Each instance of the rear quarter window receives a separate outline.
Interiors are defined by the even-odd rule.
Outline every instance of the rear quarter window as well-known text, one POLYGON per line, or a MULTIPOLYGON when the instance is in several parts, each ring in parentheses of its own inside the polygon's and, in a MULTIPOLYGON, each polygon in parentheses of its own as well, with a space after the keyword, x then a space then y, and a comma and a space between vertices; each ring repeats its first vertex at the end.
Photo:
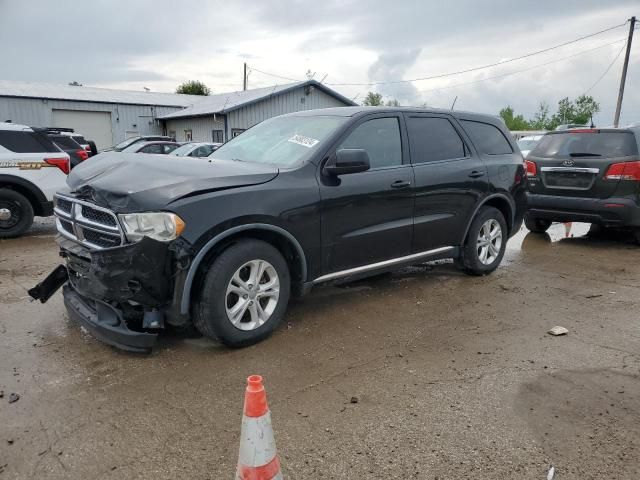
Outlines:
POLYGON ((481 153, 489 155, 503 155, 513 153, 513 149, 501 130, 495 126, 487 123, 473 121, 461 120, 462 125, 476 147, 481 153))
POLYGON ((34 132, 24 131, 16 131, 0 130, 0 145, 15 153, 45 153, 60 152, 60 149, 54 145, 54 143, 43 134, 34 132))
POLYGON ((62 135, 57 136, 52 136, 50 137, 56 145, 63 149, 70 150, 76 150, 81 148, 79 144, 74 140, 70 137, 62 135))
POLYGON ((531 156, 549 158, 568 158, 582 154, 607 157, 622 157, 638 155, 638 147, 633 132, 602 132, 594 133, 570 132, 545 135, 537 146, 530 154, 531 156))

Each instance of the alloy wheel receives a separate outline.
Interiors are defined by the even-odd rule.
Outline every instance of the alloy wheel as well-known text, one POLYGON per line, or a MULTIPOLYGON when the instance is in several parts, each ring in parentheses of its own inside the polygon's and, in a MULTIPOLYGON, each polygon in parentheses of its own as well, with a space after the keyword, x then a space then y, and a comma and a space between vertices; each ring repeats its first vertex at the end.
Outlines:
POLYGON ((498 257, 500 253, 503 239, 502 229, 499 222, 493 218, 486 221, 482 226, 479 231, 477 242, 477 252, 478 258, 483 265, 491 265, 498 257))
POLYGON ((237 269, 227 286, 225 298, 227 318, 238 329, 247 331, 257 329, 269 320, 278 303, 280 288, 280 281, 276 270, 268 261, 257 259, 247 262, 237 269))

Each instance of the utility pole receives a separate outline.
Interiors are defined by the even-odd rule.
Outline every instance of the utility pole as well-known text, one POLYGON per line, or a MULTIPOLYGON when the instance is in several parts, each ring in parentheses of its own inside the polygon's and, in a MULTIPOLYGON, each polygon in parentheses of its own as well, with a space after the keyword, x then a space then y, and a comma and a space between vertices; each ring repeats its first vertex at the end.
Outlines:
POLYGON ((247 89, 247 85, 248 81, 247 76, 247 64, 248 63, 244 62, 243 81, 243 91, 246 91, 247 89))
POLYGON ((626 48, 626 53, 622 71, 622 73, 616 109, 614 120, 614 127, 618 128, 620 116, 623 97, 625 85, 628 66, 632 42, 635 25, 636 21, 636 17, 634 15, 630 20, 630 28, 626 48))

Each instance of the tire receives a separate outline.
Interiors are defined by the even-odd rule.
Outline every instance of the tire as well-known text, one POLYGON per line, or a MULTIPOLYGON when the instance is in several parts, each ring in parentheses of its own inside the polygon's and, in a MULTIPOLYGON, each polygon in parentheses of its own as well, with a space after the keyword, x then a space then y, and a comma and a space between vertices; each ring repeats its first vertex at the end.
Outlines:
POLYGON ((542 233, 546 232, 552 223, 551 221, 537 218, 530 217, 529 215, 525 215, 525 225, 527 229, 534 233, 542 233))
POLYGON ((213 260, 203 280, 201 290, 194 309, 193 323, 199 332, 230 347, 245 347, 256 343, 268 337, 280 324, 285 314, 290 295, 290 273, 286 261, 277 249, 268 243, 259 240, 247 239, 231 245, 213 260), (274 288, 264 290, 261 295, 250 282, 249 274, 259 268, 259 261, 263 262, 264 272, 260 279, 260 285, 269 285, 275 277, 280 285, 276 296, 274 288), (233 324, 231 319, 233 311, 237 306, 239 314, 233 324), (263 314, 261 324, 260 309, 263 314))
POLYGON ((640 228, 636 228, 633 232, 634 237, 636 244, 640 246, 640 228))
POLYGON ((91 156, 94 156, 98 154, 97 146, 96 145, 94 141, 90 140, 88 140, 87 143, 89 144, 91 152, 91 156))
POLYGON ((465 272, 471 275, 485 275, 494 271, 499 265, 504 255, 508 238, 507 224, 501 212, 495 208, 486 206, 481 208, 472 222, 468 232, 467 237, 461 251, 461 257, 459 262, 465 272), (492 248, 487 244, 480 245, 481 230, 483 241, 486 233, 498 232, 491 242, 492 248))
POLYGON ((28 199, 20 193, 7 188, 0 188, 0 238, 11 238, 20 236, 29 229, 33 222, 34 215, 34 211, 32 206, 28 199))

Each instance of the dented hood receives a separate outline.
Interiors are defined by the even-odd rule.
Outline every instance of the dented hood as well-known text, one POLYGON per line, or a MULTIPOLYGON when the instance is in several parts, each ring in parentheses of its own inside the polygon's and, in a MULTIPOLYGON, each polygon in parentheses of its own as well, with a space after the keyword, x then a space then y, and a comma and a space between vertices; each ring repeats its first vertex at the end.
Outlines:
POLYGON ((184 197, 220 190, 269 182, 278 175, 278 169, 272 165, 226 160, 179 157, 160 155, 111 152, 105 152, 89 159, 73 169, 66 181, 73 194, 120 213, 163 209, 172 202, 184 197))

